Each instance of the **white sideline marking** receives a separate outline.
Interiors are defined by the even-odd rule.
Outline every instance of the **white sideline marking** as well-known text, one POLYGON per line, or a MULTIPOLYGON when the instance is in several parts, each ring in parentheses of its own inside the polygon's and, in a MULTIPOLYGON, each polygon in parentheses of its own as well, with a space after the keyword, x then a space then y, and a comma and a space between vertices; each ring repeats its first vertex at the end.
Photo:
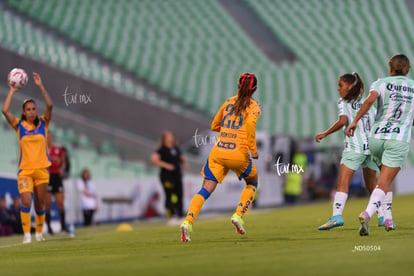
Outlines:
POLYGON ((4 245, 0 246, 0 248, 5 248, 21 245, 23 245, 23 243, 18 243, 14 244, 4 245))

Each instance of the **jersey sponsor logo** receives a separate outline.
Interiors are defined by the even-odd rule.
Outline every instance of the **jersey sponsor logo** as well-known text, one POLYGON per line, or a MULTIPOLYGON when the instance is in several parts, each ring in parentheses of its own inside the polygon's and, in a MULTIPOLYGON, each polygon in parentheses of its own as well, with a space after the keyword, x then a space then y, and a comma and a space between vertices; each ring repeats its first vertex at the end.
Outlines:
POLYGON ((234 150, 236 148, 236 144, 235 143, 227 142, 218 141, 217 146, 217 147, 227 149, 234 150))
POLYGON ((221 137, 228 138, 236 139, 237 138, 237 134, 230 133, 224 132, 223 131, 220 135, 221 137))
POLYGON ((40 134, 40 129, 38 128, 36 128, 32 130, 28 130, 24 128, 22 129, 24 129, 23 134, 23 136, 30 136, 40 134))
POLYGON ((385 134, 396 133, 400 133, 400 128, 398 127, 381 127, 383 128, 378 127, 377 128, 374 133, 377 134, 385 134))
POLYGON ((390 99, 390 100, 394 101, 398 101, 407 102, 411 103, 413 97, 412 96, 404 95, 397 93, 393 92, 395 93, 390 93, 389 97, 390 99))
POLYGON ((392 83, 388 83, 386 87, 389 91, 398 91, 409 92, 414 93, 414 88, 409 87, 401 85, 397 85, 392 83))

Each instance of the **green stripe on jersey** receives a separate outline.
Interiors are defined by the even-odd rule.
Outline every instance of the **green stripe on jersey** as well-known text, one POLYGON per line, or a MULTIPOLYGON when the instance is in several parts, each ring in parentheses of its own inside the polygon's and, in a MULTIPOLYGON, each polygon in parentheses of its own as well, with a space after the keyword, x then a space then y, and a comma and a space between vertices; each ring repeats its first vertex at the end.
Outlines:
MULTIPOLYGON (((370 129, 373 116, 372 109, 360 119, 354 134, 351 138, 344 135, 344 142, 345 146, 344 151, 347 152, 349 151, 357 153, 370 154, 368 147, 368 136, 370 129)), ((345 115, 347 118, 347 122, 344 127, 344 131, 349 124, 353 121, 357 113, 362 105, 362 100, 359 101, 347 102, 340 98, 338 101, 338 116, 345 115)))

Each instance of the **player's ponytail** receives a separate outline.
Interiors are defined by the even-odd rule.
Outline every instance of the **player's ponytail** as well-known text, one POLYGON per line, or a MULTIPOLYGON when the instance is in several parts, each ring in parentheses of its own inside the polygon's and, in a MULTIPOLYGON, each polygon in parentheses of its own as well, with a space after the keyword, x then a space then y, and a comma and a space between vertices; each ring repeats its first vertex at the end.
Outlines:
POLYGON ((234 107, 235 115, 238 116, 246 109, 250 102, 250 100, 254 92, 256 91, 257 87, 257 79, 255 75, 249 73, 245 73, 240 76, 239 83, 239 88, 238 93, 234 107))
POLYGON ((348 102, 354 101, 358 101, 362 98, 364 91, 364 84, 358 73, 354 72, 351 74, 348 73, 341 76, 340 77, 341 80, 349 84, 350 84, 348 92, 344 98, 342 99, 348 102))
MULTIPOLYGON (((21 118, 22 121, 27 121, 27 119, 25 115, 24 116, 23 112, 27 103, 32 103, 36 105, 36 102, 32 99, 28 99, 24 100, 22 107, 22 111, 21 118)), ((40 121, 38 116, 37 116, 34 121, 33 124, 37 127, 39 125, 40 121)))

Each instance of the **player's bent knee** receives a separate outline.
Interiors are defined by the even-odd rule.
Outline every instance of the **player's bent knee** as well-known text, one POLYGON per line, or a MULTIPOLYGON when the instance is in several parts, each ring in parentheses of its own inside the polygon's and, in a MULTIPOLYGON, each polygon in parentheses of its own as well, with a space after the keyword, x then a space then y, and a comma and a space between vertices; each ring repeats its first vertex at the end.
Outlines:
POLYGON ((253 185, 254 187, 254 184, 257 189, 258 177, 256 173, 255 175, 246 177, 245 180, 247 185, 253 185))
POLYGON ((256 182, 250 182, 252 183, 248 183, 245 185, 250 185, 257 189, 258 185, 258 183, 256 182))

